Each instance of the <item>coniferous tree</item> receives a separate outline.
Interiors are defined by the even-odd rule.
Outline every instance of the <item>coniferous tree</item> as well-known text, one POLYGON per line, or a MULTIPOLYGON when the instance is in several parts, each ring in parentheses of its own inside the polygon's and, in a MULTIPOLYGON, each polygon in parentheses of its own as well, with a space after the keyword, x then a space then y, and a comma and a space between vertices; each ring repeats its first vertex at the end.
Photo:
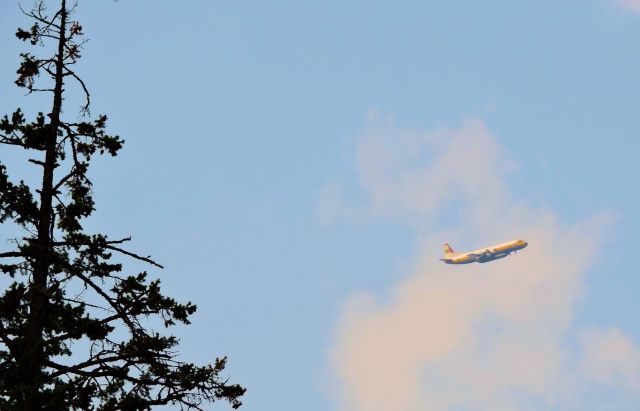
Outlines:
POLYGON ((25 150, 34 156, 29 161, 42 172, 41 185, 33 189, 22 181, 14 183, 0 161, 0 224, 14 223, 22 229, 23 237, 13 240, 14 250, 0 250, 0 271, 10 278, 11 284, 0 297, 0 410, 147 410, 156 405, 172 404, 183 409, 202 409, 204 404, 224 399, 237 409, 245 389, 224 379, 221 375, 227 358, 219 358, 211 365, 199 366, 179 361, 176 352, 178 340, 150 329, 148 318, 157 318, 166 328, 180 322, 188 324, 197 307, 190 303, 182 304, 161 293, 159 280, 149 280, 145 272, 134 275, 122 274, 122 266, 111 258, 117 253, 162 268, 150 258, 125 249, 128 238, 113 240, 102 234, 90 234, 83 229, 82 222, 95 210, 88 170, 92 156, 106 154, 115 156, 123 146, 122 138, 106 133, 106 115, 90 118, 90 92, 74 69, 85 41, 81 24, 71 19, 74 9, 61 0, 51 12, 41 0, 26 14, 34 23, 29 30, 18 28, 16 37, 46 52, 48 45, 54 46, 50 56, 22 53, 15 83, 29 93, 46 93, 52 97, 51 108, 29 121, 20 109, 0 120, 0 155, 7 156, 13 150, 25 150), (80 120, 70 121, 63 117, 65 88, 77 84, 83 95, 80 120), (77 347, 87 347, 86 352, 77 352, 77 347))

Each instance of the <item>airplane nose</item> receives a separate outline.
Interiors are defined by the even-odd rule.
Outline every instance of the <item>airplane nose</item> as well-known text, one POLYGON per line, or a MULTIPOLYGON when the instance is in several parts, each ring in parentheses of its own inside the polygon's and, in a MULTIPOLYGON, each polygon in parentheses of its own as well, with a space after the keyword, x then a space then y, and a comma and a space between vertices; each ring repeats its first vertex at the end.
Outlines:
POLYGON ((529 244, 525 241, 523 241, 523 247, 527 247, 528 245, 529 244))

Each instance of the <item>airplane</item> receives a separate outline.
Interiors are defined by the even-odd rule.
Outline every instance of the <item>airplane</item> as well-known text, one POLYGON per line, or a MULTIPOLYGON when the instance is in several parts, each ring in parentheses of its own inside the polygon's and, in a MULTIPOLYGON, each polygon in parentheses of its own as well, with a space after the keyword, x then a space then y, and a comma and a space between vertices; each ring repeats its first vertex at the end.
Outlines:
POLYGON ((484 263, 506 257, 512 253, 524 248, 529 244, 525 241, 519 239, 466 253, 456 253, 451 246, 447 243, 444 244, 444 258, 439 260, 449 264, 466 264, 475 262, 484 263))

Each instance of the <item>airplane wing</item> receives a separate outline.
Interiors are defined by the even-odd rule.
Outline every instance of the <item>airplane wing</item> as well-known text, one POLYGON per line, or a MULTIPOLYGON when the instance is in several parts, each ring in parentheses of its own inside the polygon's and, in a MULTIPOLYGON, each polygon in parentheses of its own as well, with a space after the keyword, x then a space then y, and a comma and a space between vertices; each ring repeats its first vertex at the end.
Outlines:
POLYGON ((476 258, 486 257, 493 254, 491 250, 487 249, 481 253, 472 253, 468 254, 469 257, 476 258))

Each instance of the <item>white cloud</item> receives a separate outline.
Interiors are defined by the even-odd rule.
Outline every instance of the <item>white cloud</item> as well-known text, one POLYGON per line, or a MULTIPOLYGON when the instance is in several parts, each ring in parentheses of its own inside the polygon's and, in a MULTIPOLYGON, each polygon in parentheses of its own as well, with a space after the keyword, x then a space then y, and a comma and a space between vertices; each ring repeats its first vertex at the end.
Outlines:
POLYGON ((571 225, 560 224, 552 211, 532 207, 510 199, 505 178, 512 166, 504 151, 480 119, 470 119, 459 128, 424 132, 400 129, 390 121, 377 122, 374 115, 374 123, 363 136, 357 152, 361 181, 371 196, 372 208, 379 213, 410 216, 419 219, 436 216, 445 207, 458 203, 461 211, 459 225, 446 232, 424 234, 420 247, 422 253, 409 276, 394 288, 386 301, 379 302, 366 293, 352 296, 346 303, 331 352, 332 363, 340 388, 340 409, 351 411, 527 410, 562 401, 574 379, 571 375, 575 372, 563 342, 572 318, 572 307, 582 288, 581 278, 596 253, 599 239, 609 220, 605 213, 571 225), (470 244, 482 240, 502 241, 517 237, 529 240, 529 247, 515 256, 484 265, 447 266, 439 262, 442 241, 458 239, 470 244))

